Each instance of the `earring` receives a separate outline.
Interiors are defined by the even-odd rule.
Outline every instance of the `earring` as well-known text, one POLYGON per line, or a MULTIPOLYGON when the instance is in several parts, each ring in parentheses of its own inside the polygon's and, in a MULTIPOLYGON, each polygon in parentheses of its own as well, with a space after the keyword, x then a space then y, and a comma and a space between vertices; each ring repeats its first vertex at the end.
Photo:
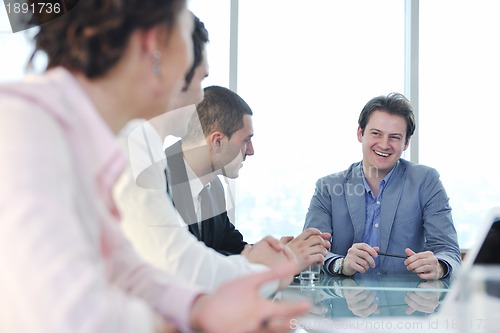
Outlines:
POLYGON ((158 76, 160 76, 161 72, 160 68, 161 52, 157 50, 153 52, 152 67, 152 71, 153 75, 158 76))

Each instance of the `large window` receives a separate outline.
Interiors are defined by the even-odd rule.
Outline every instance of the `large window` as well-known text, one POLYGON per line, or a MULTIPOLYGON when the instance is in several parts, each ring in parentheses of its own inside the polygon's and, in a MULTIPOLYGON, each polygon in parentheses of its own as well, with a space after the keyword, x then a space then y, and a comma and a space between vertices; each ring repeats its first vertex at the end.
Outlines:
POLYGON ((210 1, 204 0, 189 0, 189 8, 194 14, 198 16, 208 30, 210 42, 207 45, 207 54, 209 61, 209 77, 204 80, 204 85, 217 85, 227 87, 229 86, 229 66, 230 46, 229 42, 230 36, 230 6, 231 0, 214 0, 210 1))
POLYGON ((327 1, 253 0, 240 2, 239 29, 238 92, 254 110, 254 141, 255 155, 247 159, 237 183, 237 226, 249 241, 255 241, 267 234, 278 236, 287 234, 296 235, 302 231, 304 220, 316 180, 325 175, 347 169, 350 164, 362 160, 361 147, 356 135, 358 116, 365 103, 372 97, 395 91, 404 92, 404 2, 397 0, 373 1, 327 1))
POLYGON ((497 173, 499 157, 497 156, 499 143, 498 132, 500 121, 500 107, 498 101, 500 86, 498 79, 500 75, 500 50, 497 42, 500 30, 500 2, 493 0, 462 1, 450 0, 420 1, 420 163, 435 167, 439 172, 449 195, 461 247, 469 248, 474 241, 477 230, 489 208, 500 205, 500 181, 497 173))

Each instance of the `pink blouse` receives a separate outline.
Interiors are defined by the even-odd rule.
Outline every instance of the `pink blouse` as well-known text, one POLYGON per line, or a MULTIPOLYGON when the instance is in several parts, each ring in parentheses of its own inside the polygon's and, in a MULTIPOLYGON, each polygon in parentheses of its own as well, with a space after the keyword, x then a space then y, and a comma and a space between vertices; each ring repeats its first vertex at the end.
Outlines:
POLYGON ((112 187, 123 169, 125 162, 114 136, 73 76, 65 69, 57 68, 41 76, 28 77, 22 84, 0 86, 0 219, 0 332, 148 332, 154 329, 154 311, 174 322, 182 329, 187 329, 190 309, 194 298, 201 292, 159 271, 142 261, 122 235, 118 223, 118 213, 112 198, 112 187))

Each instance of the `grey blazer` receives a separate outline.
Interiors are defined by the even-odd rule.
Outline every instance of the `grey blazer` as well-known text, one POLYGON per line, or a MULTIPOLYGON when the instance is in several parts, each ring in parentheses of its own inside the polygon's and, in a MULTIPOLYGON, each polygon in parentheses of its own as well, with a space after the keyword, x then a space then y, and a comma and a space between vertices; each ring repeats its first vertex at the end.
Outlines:
MULTIPOLYGON (((457 269, 461 261, 456 231, 453 224, 449 199, 435 169, 400 159, 391 177, 384 190, 381 212, 381 238, 380 251, 404 255, 404 250, 408 247, 417 252, 431 250, 439 260, 448 264, 451 273, 457 269)), ((318 180, 306 217, 304 228, 313 227, 332 234, 331 251, 326 259, 346 256, 348 249, 355 243, 362 243, 366 216, 365 199, 365 191, 362 179, 362 169, 361 162, 352 164, 346 171, 329 175, 318 180)), ((380 256, 380 273, 407 273, 406 267, 403 263, 404 259, 380 256)))

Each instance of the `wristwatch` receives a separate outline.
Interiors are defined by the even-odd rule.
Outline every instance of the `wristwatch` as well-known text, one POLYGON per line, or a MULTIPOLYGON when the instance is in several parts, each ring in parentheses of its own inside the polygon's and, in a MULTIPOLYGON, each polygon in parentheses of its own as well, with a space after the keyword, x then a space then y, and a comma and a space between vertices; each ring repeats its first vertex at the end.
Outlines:
POLYGON ((334 261, 333 270, 334 273, 340 275, 342 275, 343 266, 344 258, 339 258, 334 261))

